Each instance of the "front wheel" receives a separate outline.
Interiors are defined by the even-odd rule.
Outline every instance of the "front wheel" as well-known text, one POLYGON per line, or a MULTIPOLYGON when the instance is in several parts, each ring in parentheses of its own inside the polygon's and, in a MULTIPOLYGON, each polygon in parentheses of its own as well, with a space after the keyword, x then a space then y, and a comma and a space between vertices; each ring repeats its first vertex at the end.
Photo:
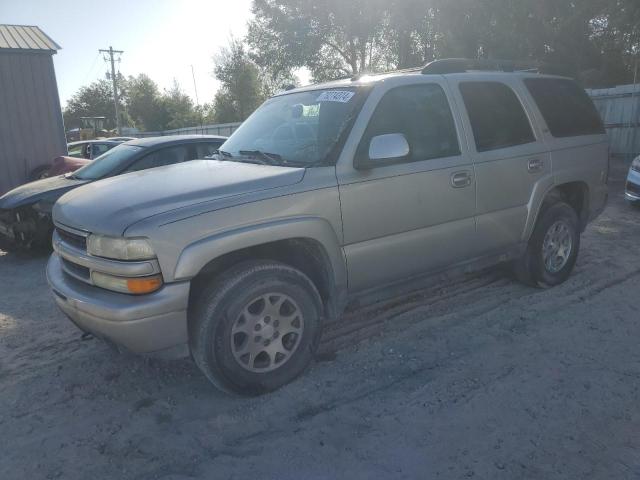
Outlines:
POLYGON ((303 372, 312 359, 321 333, 321 300, 316 288, 307 276, 292 267, 276 262, 261 261, 241 264, 223 274, 208 285, 195 297, 189 320, 190 324, 189 332, 191 353, 197 365, 214 385, 223 390, 252 395, 256 395, 274 390, 290 382, 303 372))
POLYGON ((575 265, 580 245, 579 221, 575 210, 569 205, 563 202, 558 202, 549 206, 543 210, 537 222, 524 255, 515 262, 514 270, 518 279, 527 284, 544 288, 557 285, 565 281, 570 275, 575 265))

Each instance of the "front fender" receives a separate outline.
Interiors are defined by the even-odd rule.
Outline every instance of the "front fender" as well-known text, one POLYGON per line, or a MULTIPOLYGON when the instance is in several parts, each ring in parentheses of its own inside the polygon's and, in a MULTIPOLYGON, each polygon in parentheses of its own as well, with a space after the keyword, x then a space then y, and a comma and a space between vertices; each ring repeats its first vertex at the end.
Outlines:
POLYGON ((343 250, 340 245, 336 233, 329 222, 321 217, 307 216, 303 216, 269 221, 264 223, 245 226, 217 234, 197 241, 187 246, 180 254, 174 272, 174 281, 188 280, 195 277, 206 264, 226 254, 243 249, 281 240, 293 239, 297 238, 315 240, 323 247, 329 260, 335 286, 338 288, 347 286, 347 271, 343 250))

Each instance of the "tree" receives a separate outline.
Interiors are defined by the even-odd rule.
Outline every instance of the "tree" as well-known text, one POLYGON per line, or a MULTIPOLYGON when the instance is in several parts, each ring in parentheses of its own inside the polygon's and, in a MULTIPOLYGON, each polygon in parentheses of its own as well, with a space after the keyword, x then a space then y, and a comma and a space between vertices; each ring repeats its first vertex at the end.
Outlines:
POLYGON ((418 66, 436 58, 456 57, 525 60, 552 63, 561 66, 564 72, 584 80, 597 77, 606 84, 630 81, 632 68, 640 53, 640 3, 636 0, 461 0, 337 0, 253 0, 254 19, 250 22, 247 40, 254 60, 263 69, 269 69, 277 74, 303 67, 309 68, 315 81, 349 76, 359 73, 418 66))
POLYGON ((164 111, 162 112, 164 119, 162 125, 163 129, 174 129, 198 125, 200 122, 200 116, 196 110, 190 97, 183 92, 178 82, 174 79, 173 85, 170 89, 165 91, 161 100, 161 104, 164 111))
POLYGON ((386 67, 384 60, 385 45, 382 35, 386 11, 382 0, 324 0, 320 1, 302 0, 254 0, 253 6, 254 20, 249 24, 248 42, 255 52, 255 57, 258 64, 276 71, 286 71, 305 66, 311 71, 314 79, 318 81, 342 77, 386 67))
POLYGON ((250 58, 243 43, 239 40, 232 38, 228 47, 223 47, 214 58, 215 65, 214 74, 219 81, 221 85, 214 99, 214 118, 217 123, 223 123, 243 121, 261 104, 265 97, 264 87, 260 79, 260 70, 250 58))
POLYGON ((134 125, 140 129, 149 131, 162 130, 165 126, 167 122, 167 116, 157 84, 149 77, 145 74, 140 74, 136 77, 130 76, 126 82, 127 102, 128 112, 133 121, 134 125))
POLYGON ((64 121, 66 129, 73 128, 77 128, 82 126, 81 117, 105 116, 105 129, 112 129, 116 127, 115 116, 115 109, 113 101, 112 88, 111 82, 105 79, 101 79, 94 82, 87 86, 80 88, 67 102, 66 108, 64 110, 64 121))

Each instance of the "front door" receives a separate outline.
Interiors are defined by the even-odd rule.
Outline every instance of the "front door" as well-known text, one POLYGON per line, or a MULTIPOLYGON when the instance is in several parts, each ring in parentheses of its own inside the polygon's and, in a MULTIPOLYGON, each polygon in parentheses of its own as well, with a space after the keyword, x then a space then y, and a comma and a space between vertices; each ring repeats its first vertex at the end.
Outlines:
POLYGON ((344 247, 349 273, 349 289, 354 292, 401 280, 427 271, 439 269, 474 255, 475 239, 475 177, 472 164, 458 136, 459 119, 450 106, 445 82, 424 79, 418 83, 387 87, 386 91, 373 91, 361 115, 373 111, 366 126, 359 121, 352 133, 357 136, 359 127, 363 132, 360 141, 352 140, 351 153, 346 148, 337 165, 337 171, 343 222, 344 247), (392 164, 361 170, 353 168, 357 156, 367 157, 371 139, 377 135, 402 133, 409 143, 410 154, 405 158, 392 164))

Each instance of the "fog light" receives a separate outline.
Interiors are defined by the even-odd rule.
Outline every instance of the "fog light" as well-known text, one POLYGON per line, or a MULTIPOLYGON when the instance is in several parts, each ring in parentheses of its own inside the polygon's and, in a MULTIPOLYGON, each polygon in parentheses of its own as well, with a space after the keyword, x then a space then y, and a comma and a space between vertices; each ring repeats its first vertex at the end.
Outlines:
POLYGON ((93 284, 99 287, 118 292, 130 294, 146 294, 151 293, 159 289, 163 283, 161 275, 157 275, 144 277, 137 277, 131 278, 114 276, 97 272, 92 272, 91 276, 93 284))

